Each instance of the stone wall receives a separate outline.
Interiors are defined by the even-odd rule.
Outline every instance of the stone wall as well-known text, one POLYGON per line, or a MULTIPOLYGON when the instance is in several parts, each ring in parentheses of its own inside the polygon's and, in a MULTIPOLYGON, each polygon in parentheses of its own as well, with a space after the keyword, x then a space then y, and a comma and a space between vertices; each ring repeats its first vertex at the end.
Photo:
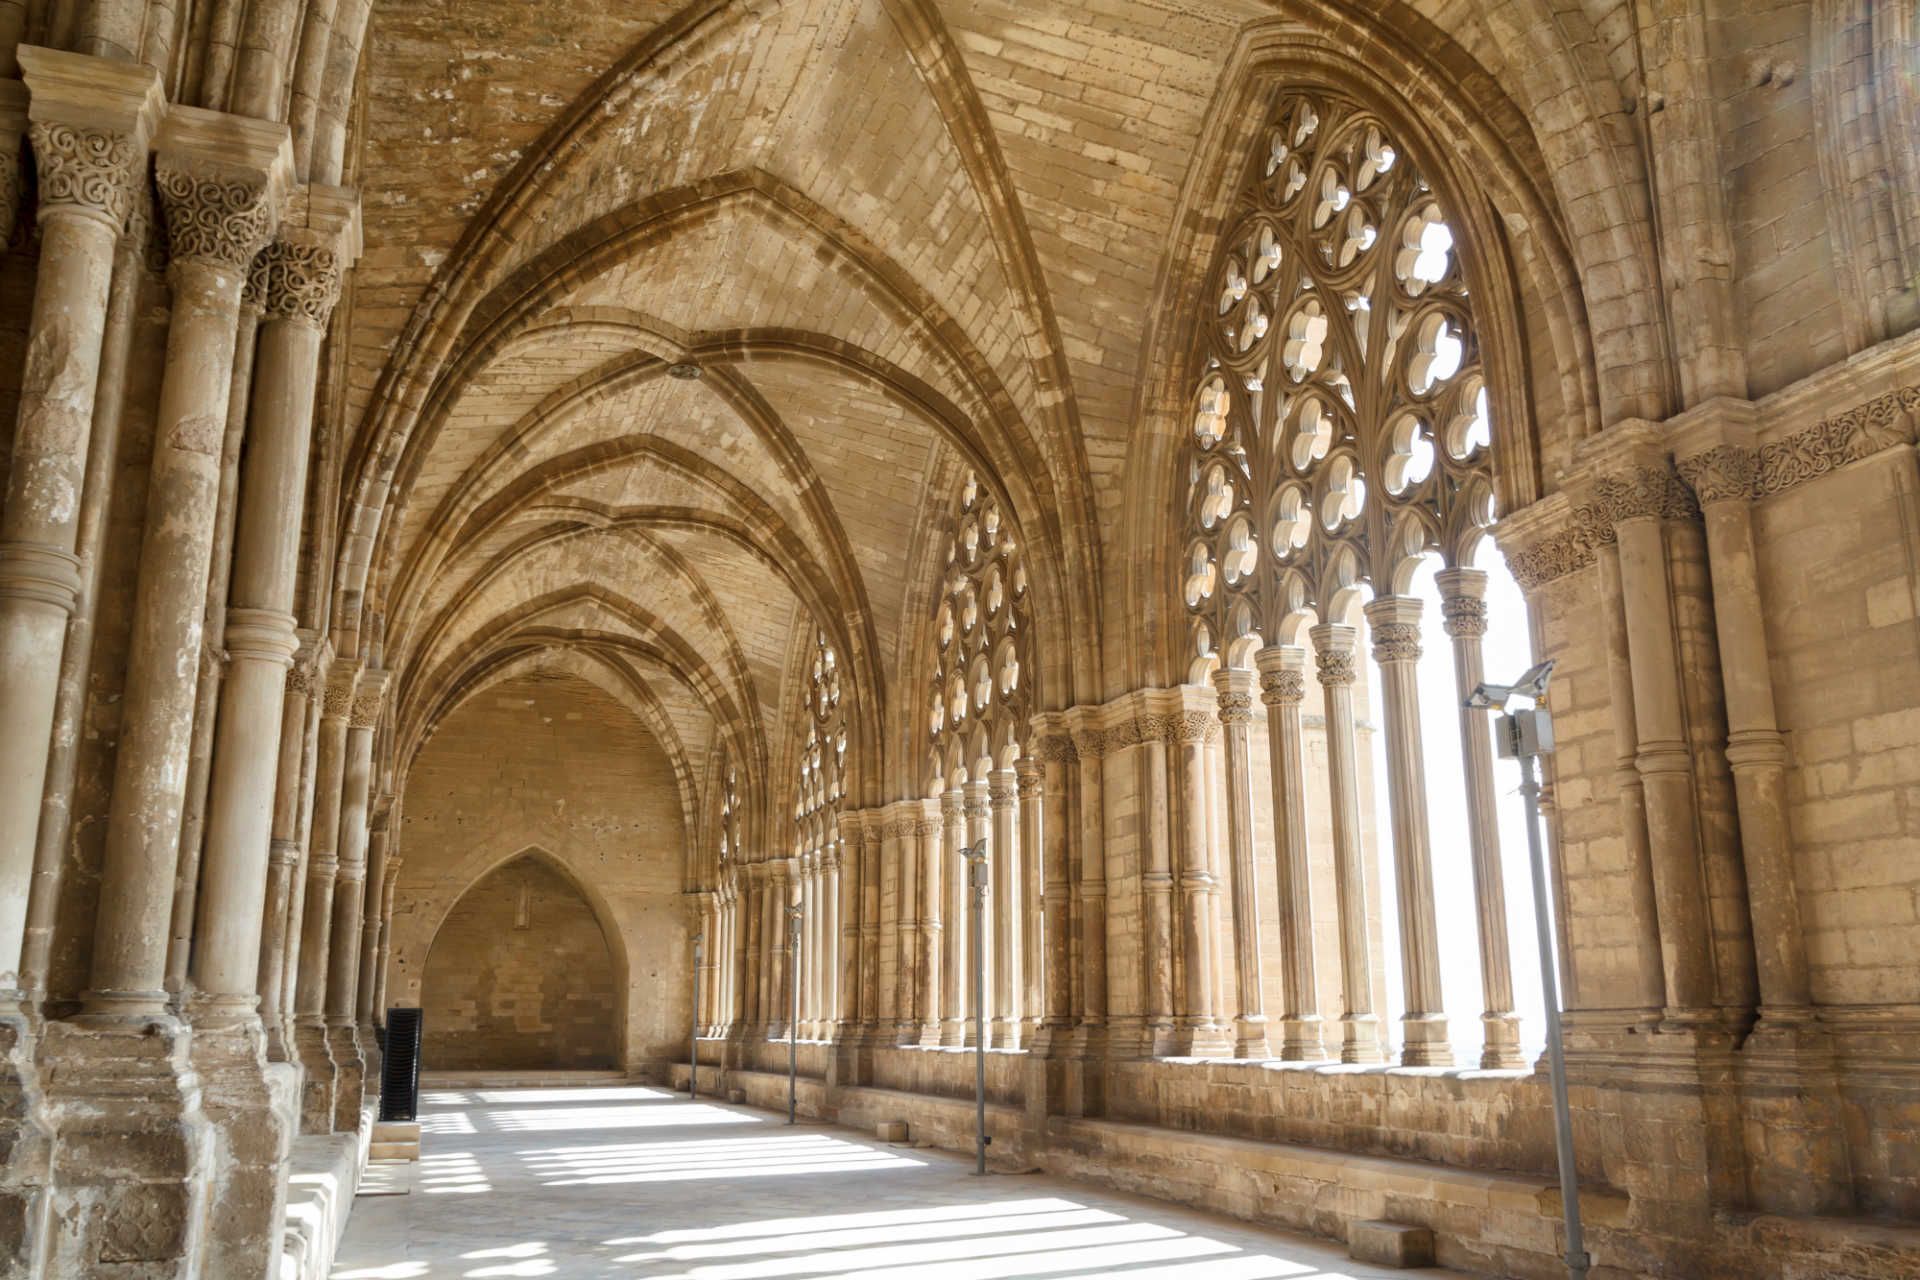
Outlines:
POLYGON ((464 895, 442 925, 429 952, 421 993, 424 1024, 424 1070, 607 1069, 619 1061, 620 998, 608 945, 590 905, 566 879, 541 857, 521 857, 489 874, 464 895))

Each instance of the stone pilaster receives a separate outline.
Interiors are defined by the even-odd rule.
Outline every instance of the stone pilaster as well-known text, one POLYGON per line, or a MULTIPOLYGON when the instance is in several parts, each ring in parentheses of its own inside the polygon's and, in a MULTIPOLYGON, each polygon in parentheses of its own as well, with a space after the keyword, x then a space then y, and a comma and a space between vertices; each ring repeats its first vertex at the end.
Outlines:
POLYGON ((1256 655, 1262 699, 1267 711, 1270 769, 1276 845, 1276 875, 1283 953, 1285 1006, 1282 1012, 1280 1056, 1286 1060, 1317 1061, 1326 1056, 1317 996, 1317 969, 1313 928, 1311 857, 1307 834, 1304 745, 1301 710, 1305 689, 1304 651, 1295 646, 1268 645, 1256 655))
POLYGON ((1356 740, 1352 688, 1356 676, 1355 659, 1356 632, 1352 626, 1329 623, 1312 628, 1310 634, 1315 650, 1316 669, 1324 697, 1336 889, 1339 913, 1342 983, 1347 1003, 1341 1018, 1341 1061, 1352 1063, 1376 1063, 1383 1060, 1379 1018, 1373 1007, 1371 947, 1368 930, 1368 905, 1360 826, 1356 740))

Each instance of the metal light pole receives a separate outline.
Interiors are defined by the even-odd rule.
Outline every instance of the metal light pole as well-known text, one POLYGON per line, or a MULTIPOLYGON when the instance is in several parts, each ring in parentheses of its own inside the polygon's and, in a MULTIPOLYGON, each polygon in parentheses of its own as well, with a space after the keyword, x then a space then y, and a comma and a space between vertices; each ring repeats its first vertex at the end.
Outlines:
POLYGON ((788 1031, 789 1065, 788 1111, 787 1124, 795 1124, 796 1104, 797 1052, 796 1034, 799 1008, 799 985, 798 976, 800 959, 802 907, 790 904, 786 907, 789 935, 789 964, 790 1014, 788 1031))
POLYGON ((693 947, 693 1004, 690 1043, 690 1077, 689 1092, 690 1100, 697 1098, 698 1042, 701 1000, 701 974, 704 953, 705 935, 704 931, 695 936, 693 947))
POLYGON ((983 840, 971 848, 963 847, 960 851, 967 864, 970 889, 970 932, 973 966, 973 994, 975 1031, 977 1152, 975 1175, 985 1175, 987 1150, 992 1138, 987 1134, 985 1068, 986 1036, 984 1025, 984 980, 983 921, 988 880, 987 842, 983 840))
POLYGON ((1571 1280, 1586 1280, 1591 1262, 1584 1245, 1560 1018, 1561 1014, 1546 866, 1539 829, 1539 784, 1536 768, 1538 757, 1554 750, 1551 715, 1543 704, 1554 663, 1549 661, 1529 669, 1514 686, 1481 683, 1464 703, 1468 708, 1495 710, 1495 742, 1500 757, 1518 760, 1522 774, 1520 791, 1524 801, 1543 995, 1546 1012, 1548 1053, 1555 1117, 1557 1158, 1565 1221, 1567 1274, 1571 1280), (1509 700, 1524 699, 1531 705, 1509 710, 1509 700))

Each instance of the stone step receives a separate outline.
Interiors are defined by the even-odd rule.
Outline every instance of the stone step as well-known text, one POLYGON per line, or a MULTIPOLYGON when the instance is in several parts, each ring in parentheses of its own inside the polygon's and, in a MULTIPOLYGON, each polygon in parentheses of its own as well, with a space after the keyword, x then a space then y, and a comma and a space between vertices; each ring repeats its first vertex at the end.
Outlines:
POLYGON ((370 1161, 402 1161, 409 1162, 418 1161, 420 1154, 420 1146, 418 1142, 382 1142, 376 1141, 370 1144, 368 1157, 370 1161))

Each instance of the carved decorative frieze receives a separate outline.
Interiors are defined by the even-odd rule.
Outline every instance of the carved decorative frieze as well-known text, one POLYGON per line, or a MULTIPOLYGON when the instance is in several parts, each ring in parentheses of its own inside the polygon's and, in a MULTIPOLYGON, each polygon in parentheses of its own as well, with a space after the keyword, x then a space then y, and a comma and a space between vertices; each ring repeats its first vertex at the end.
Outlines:
POLYGON ((1677 469, 1702 506, 1727 501, 1749 501, 1756 495, 1759 476, 1759 456, 1756 450, 1741 445, 1723 444, 1677 460, 1677 469))
POLYGON ((122 133, 97 131, 60 123, 35 121, 28 126, 39 185, 39 209, 41 219, 66 211, 104 219, 117 230, 125 226, 133 208, 135 187, 144 151, 134 138, 122 133))
POLYGON ((1762 445, 1758 452, 1757 494, 1764 496, 1777 494, 1845 465, 1899 445, 1912 445, 1916 439, 1915 413, 1920 412, 1920 387, 1908 386, 1876 398, 1773 443, 1762 445))
POLYGON ((271 186, 265 179, 239 179, 162 159, 155 167, 156 183, 165 220, 171 257, 174 262, 199 262, 244 272, 271 237, 276 217, 271 186))

